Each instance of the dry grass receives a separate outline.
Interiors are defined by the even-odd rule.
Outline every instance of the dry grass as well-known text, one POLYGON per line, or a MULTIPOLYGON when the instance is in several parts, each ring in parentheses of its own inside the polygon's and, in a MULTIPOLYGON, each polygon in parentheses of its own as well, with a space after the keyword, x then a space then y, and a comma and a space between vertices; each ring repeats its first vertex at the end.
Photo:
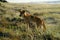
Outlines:
MULTIPOLYGON (((1 40, 33 40, 34 39, 34 40, 44 40, 46 39, 49 40, 50 38, 51 40, 60 40, 60 4, 13 4, 13 3, 2 3, 2 2, 0 2, 0 32, 2 32, 2 34, 0 33, 1 34, 0 37, 1 40), (15 21, 18 20, 18 18, 21 18, 19 17, 19 12, 17 10, 19 10, 19 9, 25 9, 28 10, 33 15, 35 14, 35 16, 41 17, 39 17, 45 20, 45 24, 47 29, 46 32, 42 33, 42 31, 39 29, 39 31, 36 30, 36 29, 32 29, 31 28, 27 31, 27 24, 21 23, 18 21, 18 23, 17 23, 18 25, 15 25, 14 22, 8 21, 8 20, 6 20, 6 18, 9 18, 11 21, 13 18, 16 18, 16 20, 15 21), (3 37, 1 35, 5 33, 9 33, 9 35, 8 35, 9 37, 6 36, 6 37, 3 37), (42 33, 42 34, 41 34, 42 33)), ((5 35, 6 35, 6 34, 5 35)))

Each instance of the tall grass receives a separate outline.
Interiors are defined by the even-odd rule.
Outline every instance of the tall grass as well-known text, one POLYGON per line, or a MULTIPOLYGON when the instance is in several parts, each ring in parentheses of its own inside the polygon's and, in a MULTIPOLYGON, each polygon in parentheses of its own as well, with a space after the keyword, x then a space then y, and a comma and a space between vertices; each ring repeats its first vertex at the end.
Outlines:
POLYGON ((60 13, 60 4, 55 5, 57 4, 36 4, 38 5, 34 4, 18 4, 8 3, 4 3, 0 2, 0 33, 1 31, 0 35, 0 39, 3 40, 60 40, 60 30, 59 32, 60 28, 60 15, 59 17, 60 13), (42 32, 42 29, 38 28, 38 32, 35 28, 29 28, 29 31, 27 27, 28 27, 26 23, 25 25, 24 22, 21 22, 19 21, 21 17, 19 17, 19 13, 20 12, 16 11, 20 9, 24 9, 28 10, 31 14, 39 17, 39 18, 44 19, 47 30, 46 28, 46 32, 42 32), (11 20, 13 19, 16 18, 16 20, 12 21, 11 20), (6 34, 7 35, 9 36, 7 38, 6 34), (2 34, 3 36, 1 36, 2 34), (7 18, 8 18, 8 19, 7 20, 7 18), (19 19, 19 20, 18 21, 18 19, 19 19), (16 22, 17 22, 17 23, 16 24, 16 22), (4 36, 4 35, 5 35, 5 36, 4 36))

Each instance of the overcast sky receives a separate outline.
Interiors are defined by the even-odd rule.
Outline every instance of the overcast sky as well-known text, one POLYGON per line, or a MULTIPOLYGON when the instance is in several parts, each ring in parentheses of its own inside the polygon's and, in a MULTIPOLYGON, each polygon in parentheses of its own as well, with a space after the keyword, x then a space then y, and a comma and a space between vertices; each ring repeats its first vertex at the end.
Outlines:
POLYGON ((39 2, 43 1, 41 2, 48 1, 60 1, 60 0, 6 0, 9 2, 17 3, 21 3, 25 2, 23 3, 32 2, 38 2, 41 1, 39 2))

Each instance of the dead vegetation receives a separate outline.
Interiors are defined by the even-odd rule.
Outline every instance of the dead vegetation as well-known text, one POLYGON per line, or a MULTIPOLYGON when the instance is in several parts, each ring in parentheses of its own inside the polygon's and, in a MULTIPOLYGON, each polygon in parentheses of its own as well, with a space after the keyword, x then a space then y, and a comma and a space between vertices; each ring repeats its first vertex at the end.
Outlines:
MULTIPOLYGON (((60 13, 59 15, 60 11, 60 8, 59 10, 60 5, 59 4, 55 5, 57 4, 49 4, 51 5, 45 4, 40 4, 36 5, 32 4, 33 5, 29 4, 16 4, 8 3, 4 3, 0 2, 0 40, 60 40, 60 13), (44 32, 43 34, 42 29, 38 28, 39 31, 38 31, 33 27, 34 28, 29 28, 29 30, 27 30, 27 24, 23 22, 25 22, 23 18, 19 17, 19 12, 17 11, 21 9, 26 9, 27 10, 32 14, 30 15, 39 16, 37 17, 41 18, 45 20, 46 28, 47 28, 46 32, 44 32)), ((37 26, 35 24, 31 24, 31 26, 37 26)))

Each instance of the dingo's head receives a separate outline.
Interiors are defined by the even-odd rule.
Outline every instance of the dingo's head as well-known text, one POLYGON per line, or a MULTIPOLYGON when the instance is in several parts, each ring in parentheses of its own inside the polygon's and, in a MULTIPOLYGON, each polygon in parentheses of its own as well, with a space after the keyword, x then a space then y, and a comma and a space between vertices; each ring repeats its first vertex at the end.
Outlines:
POLYGON ((24 10, 20 10, 19 13, 20 11, 20 15, 18 16, 29 16, 30 15, 28 11, 24 10))

